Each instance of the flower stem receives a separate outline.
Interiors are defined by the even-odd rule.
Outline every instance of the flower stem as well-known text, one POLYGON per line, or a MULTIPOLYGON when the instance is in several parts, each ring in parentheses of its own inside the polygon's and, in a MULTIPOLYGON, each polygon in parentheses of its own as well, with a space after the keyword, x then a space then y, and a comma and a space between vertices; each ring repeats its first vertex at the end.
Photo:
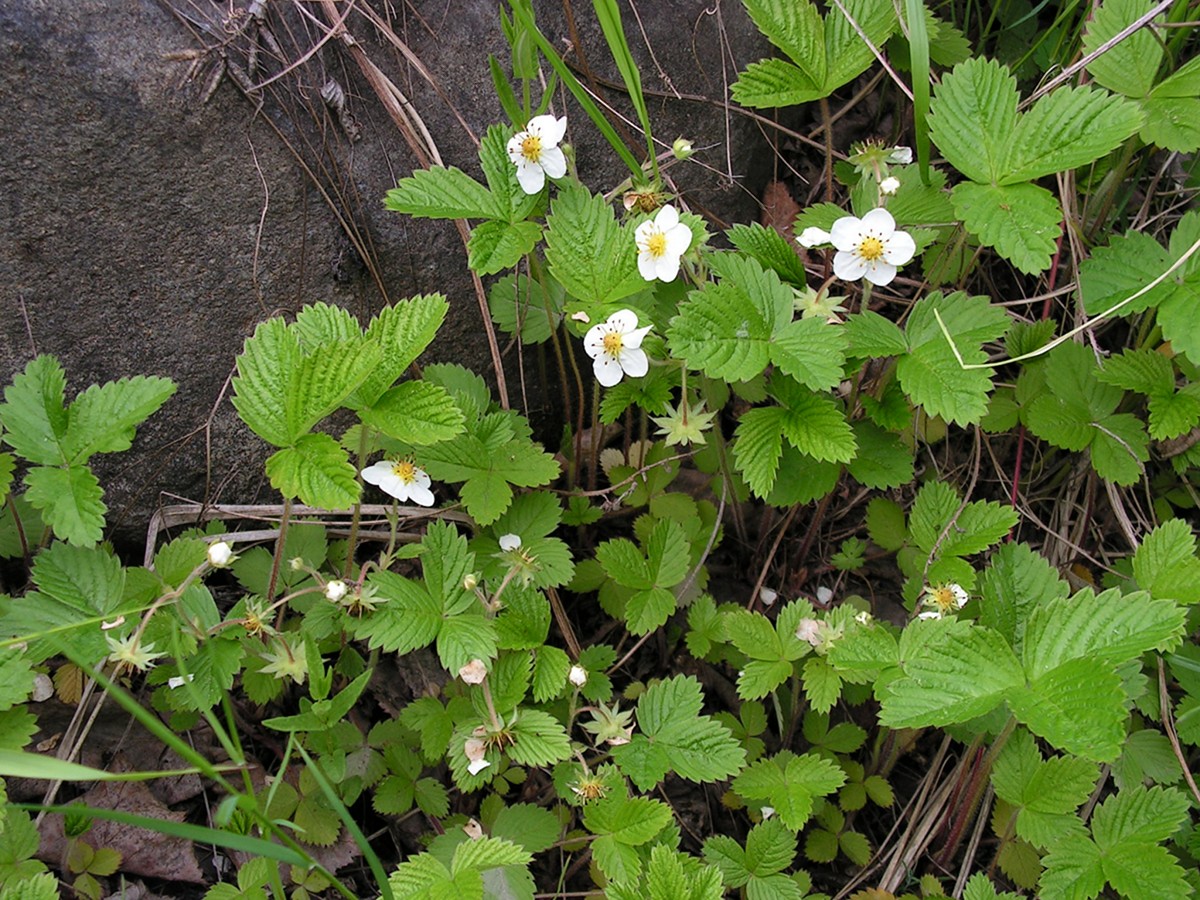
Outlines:
MULTIPOLYGON (((288 531, 291 512, 293 505, 293 498, 285 496, 280 522, 279 533, 276 540, 271 571, 267 589, 266 598, 268 604, 272 602, 277 589, 278 578, 282 561, 283 550, 288 531)), ((281 607, 276 627, 282 627, 283 610, 281 607)))
MULTIPOLYGON (((350 579, 356 548, 361 519, 361 483, 359 500, 354 505, 347 545, 347 551, 342 574, 343 579, 350 579)), ((359 439, 357 453, 356 469, 361 470, 366 457, 370 441, 370 427, 364 423, 360 421, 359 439)))

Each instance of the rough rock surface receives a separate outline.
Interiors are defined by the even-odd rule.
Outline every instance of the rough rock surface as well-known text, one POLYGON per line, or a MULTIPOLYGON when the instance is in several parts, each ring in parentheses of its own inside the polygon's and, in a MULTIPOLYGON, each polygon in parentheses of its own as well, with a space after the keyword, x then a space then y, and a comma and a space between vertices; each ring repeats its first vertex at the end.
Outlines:
MULTIPOLYGON (((214 502, 273 502, 260 471, 266 448, 240 424, 229 402, 227 380, 243 340, 266 315, 321 300, 343 304, 365 320, 389 298, 441 290, 452 300, 452 318, 426 359, 460 361, 487 375, 490 365, 461 241, 451 224, 410 220, 382 209, 382 195, 417 163, 339 40, 330 40, 287 73, 238 0, 15 0, 0 7, 0 292, 0 371, 6 383, 36 352, 57 354, 69 374, 68 398, 90 383, 141 373, 173 377, 180 392, 141 429, 134 451, 95 463, 110 506, 109 525, 118 541, 135 542, 152 510, 169 495, 214 502), (221 55, 245 72, 252 43, 258 43, 259 69, 249 80, 277 78, 250 100, 227 75, 206 98, 221 55), (319 95, 331 76, 343 86, 362 138, 351 143, 319 95), (203 46, 215 48, 198 61, 178 57, 203 46)), ((682 166, 681 185, 695 206, 729 220, 751 220, 762 179, 730 185, 723 173, 748 174, 765 149, 758 127, 712 103, 672 98, 672 89, 720 101, 740 66, 770 52, 737 3, 690 0, 637 2, 647 42, 625 3, 626 26, 649 90, 659 139, 691 136, 712 168, 682 166)), ((418 0, 404 4, 374 4, 441 86, 439 93, 356 11, 345 20, 348 30, 416 107, 446 162, 478 174, 474 146, 451 106, 476 136, 502 117, 487 70, 487 52, 508 64, 494 0, 418 0)), ((288 62, 297 61, 321 41, 322 4, 265 0, 265 19, 288 62)), ((593 189, 610 189, 622 176, 611 154, 576 110, 570 118, 581 172, 593 189)), ((579 39, 597 76, 616 80, 589 4, 574 3, 579 39)), ((557 47, 568 47, 563 5, 538 1, 539 22, 557 47)), ((506 359, 510 382, 516 379, 515 359, 506 359)))

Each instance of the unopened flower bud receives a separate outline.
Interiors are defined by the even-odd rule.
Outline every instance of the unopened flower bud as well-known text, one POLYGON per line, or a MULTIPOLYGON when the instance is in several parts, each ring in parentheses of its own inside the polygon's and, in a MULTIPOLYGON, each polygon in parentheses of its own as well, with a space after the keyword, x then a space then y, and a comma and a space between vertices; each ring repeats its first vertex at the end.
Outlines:
POLYGON ((568 679, 571 684, 577 687, 582 687, 588 681, 588 671, 583 667, 576 664, 571 667, 568 675, 568 679))
POLYGON ((326 583, 324 590, 325 597, 331 602, 338 603, 345 597, 348 592, 348 587, 344 581, 340 580, 332 580, 326 583))
POLYGON ((900 186, 900 181, 893 176, 889 176, 881 181, 879 185, 880 192, 885 195, 894 195, 900 186))
POLYGON ((302 571, 305 567, 305 563, 302 557, 297 556, 289 560, 289 566, 292 571, 302 571))
POLYGON ((469 573, 464 577, 462 585, 464 590, 470 592, 474 591, 478 585, 478 576, 474 573, 469 573))
POLYGON ((901 146, 893 147, 887 158, 887 162, 895 164, 910 164, 913 159, 913 153, 910 147, 901 146))
POLYGON ((210 545, 207 551, 207 557, 209 565, 215 568, 224 568, 229 566, 236 558, 229 543, 221 540, 210 545))
POLYGON ((675 158, 682 161, 691 157, 695 152, 692 142, 684 138, 680 137, 675 140, 673 144, 672 151, 675 158))
POLYGON ((764 606, 769 607, 775 603, 778 597, 778 593, 773 589, 765 586, 760 589, 759 595, 759 599, 764 606))

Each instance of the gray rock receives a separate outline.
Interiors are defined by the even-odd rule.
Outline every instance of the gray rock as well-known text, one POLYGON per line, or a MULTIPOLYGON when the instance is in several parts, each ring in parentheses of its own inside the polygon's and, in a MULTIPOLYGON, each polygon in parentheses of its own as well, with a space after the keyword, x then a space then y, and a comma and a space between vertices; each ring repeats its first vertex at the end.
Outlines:
MULTIPOLYGON (((329 41, 286 75, 265 39, 259 39, 259 70, 247 71, 255 23, 229 0, 13 0, 0 6, 0 211, 0 372, 6 381, 36 353, 55 353, 68 371, 69 397, 90 383, 141 373, 173 377, 180 391, 141 431, 133 451, 95 463, 110 506, 109 521, 118 542, 133 543, 143 534, 149 514, 170 495, 211 502, 275 501, 261 471, 267 448, 239 423, 228 399, 228 379, 242 342, 262 318, 316 301, 340 303, 365 320, 388 299, 441 290, 451 299, 452 317, 425 359, 460 361, 487 375, 491 368, 460 238, 450 223, 412 220, 382 209, 383 193, 418 164, 339 40, 329 41), (178 57, 203 45, 217 47, 253 81, 279 76, 249 100, 227 76, 204 103, 220 58, 216 50, 196 62, 178 57), (362 138, 352 143, 319 94, 329 77, 339 81, 362 138)), ((660 0, 638 4, 654 61, 625 3, 626 27, 643 70, 659 138, 692 137, 711 169, 681 165, 681 186, 694 206, 729 221, 752 219, 763 177, 732 184, 724 172, 747 175, 766 154, 757 126, 711 102, 674 99, 673 90, 720 100, 739 68, 770 51, 737 4, 660 0)), ((490 51, 508 66, 494 0, 426 0, 414 4, 374 4, 438 81, 444 99, 358 13, 347 21, 349 30, 416 107, 446 162, 478 174, 474 144, 447 105, 448 100, 476 136, 502 117, 485 62, 490 51)), ((320 40, 321 5, 267 0, 265 19, 288 61, 297 60, 320 40)), ((581 174, 593 189, 610 190, 623 176, 612 154, 572 103, 567 106, 581 174)), ((588 3, 574 3, 580 41, 597 76, 617 80, 588 3)), ((563 5, 538 3, 540 25, 557 47, 566 50, 563 5)), ((515 356, 505 360, 514 404, 521 403, 515 356)), ((532 416, 542 415, 541 391, 530 390, 532 416)), ((620 91, 607 92, 622 109, 620 91)))

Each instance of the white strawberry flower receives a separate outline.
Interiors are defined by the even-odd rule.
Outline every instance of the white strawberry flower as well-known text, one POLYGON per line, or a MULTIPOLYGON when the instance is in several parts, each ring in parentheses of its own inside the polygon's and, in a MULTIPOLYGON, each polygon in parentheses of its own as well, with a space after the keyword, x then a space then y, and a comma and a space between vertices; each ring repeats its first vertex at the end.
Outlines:
POLYGON ((566 158, 558 145, 564 136, 567 122, 565 117, 556 119, 550 115, 540 115, 530 119, 524 130, 516 134, 508 141, 506 149, 510 159, 517 169, 517 177, 523 191, 528 194, 537 194, 544 186, 546 177, 559 178, 566 174, 566 158))
POLYGON ((658 212, 654 219, 641 223, 635 231, 635 239, 638 250, 638 268, 643 278, 648 281, 660 280, 666 282, 673 281, 678 273, 682 254, 686 252, 692 241, 692 231, 687 225, 680 222, 677 210, 672 205, 665 205, 658 212))
POLYGON ((348 585, 340 579, 328 581, 324 587, 324 596, 331 602, 336 604, 341 602, 348 592, 348 585))
POLYGON ((601 386, 610 387, 619 383, 623 376, 642 377, 648 372, 648 359, 641 347, 642 341, 653 326, 638 328, 638 317, 632 310, 624 309, 611 314, 606 322, 595 325, 585 334, 584 341, 585 352, 594 360, 594 373, 601 386))
POLYGON ((895 220, 887 210, 881 207, 870 211, 862 219, 852 216, 842 217, 835 222, 830 232, 830 241, 838 251, 835 255, 833 265, 835 275, 842 280, 852 281, 864 278, 872 284, 881 286, 889 284, 894 278, 898 267, 910 261, 915 253, 915 242, 908 233, 896 230, 895 220))
POLYGON ((431 480, 428 474, 408 460, 382 460, 362 470, 361 474, 365 482, 378 486, 386 493, 403 502, 411 502, 421 506, 432 506, 435 498, 430 488, 431 480))
POLYGON ((969 595, 966 590, 956 583, 944 583, 934 586, 925 586, 920 605, 926 609, 918 614, 918 619, 939 619, 953 614, 966 605, 969 599, 969 595))

